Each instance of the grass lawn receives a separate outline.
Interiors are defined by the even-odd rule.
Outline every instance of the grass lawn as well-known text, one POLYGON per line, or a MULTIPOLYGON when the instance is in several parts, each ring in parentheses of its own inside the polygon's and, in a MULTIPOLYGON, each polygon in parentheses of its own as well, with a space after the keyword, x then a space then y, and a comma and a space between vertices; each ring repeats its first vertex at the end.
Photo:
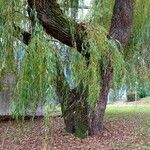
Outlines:
POLYGON ((47 149, 54 150, 139 150, 150 150, 150 105, 139 105, 130 103, 132 104, 128 105, 123 104, 121 105, 112 104, 114 105, 108 105, 106 112, 105 119, 105 127, 103 132, 99 136, 89 137, 85 139, 79 139, 68 133, 64 130, 64 126, 63 119, 58 117, 52 118, 49 125, 50 129, 45 129, 43 118, 37 119, 33 121, 27 121, 23 124, 15 121, 4 122, 0 122, 0 150, 49 150, 47 149))
POLYGON ((136 120, 138 116, 138 118, 145 117, 142 119, 146 119, 144 118, 147 117, 145 118, 150 117, 150 105, 108 105, 106 111, 106 119, 113 120, 113 119, 117 120, 122 119, 132 119, 130 120, 134 119, 135 116, 136 118, 135 117, 136 120))
POLYGON ((125 132, 128 133, 130 137, 127 137, 131 140, 129 141, 128 142, 127 138, 121 141, 117 142, 116 143, 114 147, 120 149, 124 145, 126 145, 127 146, 123 148, 133 149, 137 149, 150 150, 150 105, 144 105, 131 104, 127 105, 108 105, 106 112, 105 118, 106 122, 110 122, 113 124, 117 124, 118 128, 122 128, 122 135, 124 131, 125 132))

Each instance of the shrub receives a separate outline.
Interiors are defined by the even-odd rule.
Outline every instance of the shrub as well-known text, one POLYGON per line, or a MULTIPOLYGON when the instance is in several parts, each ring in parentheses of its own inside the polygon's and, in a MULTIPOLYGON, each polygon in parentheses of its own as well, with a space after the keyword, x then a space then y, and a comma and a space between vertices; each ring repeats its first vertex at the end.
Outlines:
POLYGON ((135 92, 131 92, 133 93, 129 93, 127 96, 127 101, 130 102, 135 101, 137 98, 137 93, 135 92))

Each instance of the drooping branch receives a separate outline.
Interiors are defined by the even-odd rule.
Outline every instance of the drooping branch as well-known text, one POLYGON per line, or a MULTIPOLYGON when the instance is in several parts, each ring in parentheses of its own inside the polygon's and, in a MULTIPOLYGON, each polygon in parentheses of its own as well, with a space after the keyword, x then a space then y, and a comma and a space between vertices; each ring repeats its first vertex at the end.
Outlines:
POLYGON ((67 46, 76 48, 78 52, 82 53, 88 62, 89 58, 89 53, 82 47, 85 47, 83 40, 86 35, 85 30, 86 30, 84 26, 75 22, 75 21, 70 18, 69 18, 64 14, 56 0, 27 0, 28 4, 28 9, 27 9, 29 17, 31 22, 31 26, 32 28, 31 33, 25 31, 20 28, 21 27, 15 26, 16 31, 18 31, 20 32, 22 36, 15 35, 17 38, 22 40, 24 44, 28 45, 30 41, 32 36, 32 32, 34 31, 35 23, 35 12, 40 22, 47 34, 53 37, 61 42, 67 46))

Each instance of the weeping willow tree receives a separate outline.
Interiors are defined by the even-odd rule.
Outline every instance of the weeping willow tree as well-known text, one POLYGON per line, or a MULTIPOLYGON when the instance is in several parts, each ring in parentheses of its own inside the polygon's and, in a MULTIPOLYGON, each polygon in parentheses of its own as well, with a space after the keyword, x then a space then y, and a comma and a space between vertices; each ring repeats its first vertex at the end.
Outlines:
POLYGON ((67 131, 81 137, 88 135, 95 135, 102 131, 104 115, 107 103, 109 89, 113 86, 118 88, 123 83, 134 86, 135 82, 138 80, 148 81, 148 76, 145 76, 149 69, 149 51, 150 22, 149 11, 150 2, 146 0, 118 0, 93 0, 90 6, 88 15, 80 21, 79 16, 84 12, 85 0, 0 0, 0 45, 1 49, 0 54, 0 78, 9 73, 15 74, 17 83, 14 89, 14 112, 15 116, 20 116, 24 117, 28 107, 33 107, 35 110, 40 102, 49 107, 59 93, 62 99, 61 106, 62 113, 67 131), (60 48, 56 49, 53 43, 54 38, 55 39, 67 46, 68 55, 69 59, 62 59, 62 53, 60 48), (65 74, 70 75, 68 80, 65 74))

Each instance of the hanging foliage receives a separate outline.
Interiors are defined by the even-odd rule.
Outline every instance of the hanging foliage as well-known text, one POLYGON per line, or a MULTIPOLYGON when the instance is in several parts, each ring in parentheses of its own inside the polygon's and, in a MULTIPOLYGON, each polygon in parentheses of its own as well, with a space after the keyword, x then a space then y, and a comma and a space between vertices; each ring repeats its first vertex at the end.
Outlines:
MULTIPOLYGON (((10 72, 16 75, 17 84, 15 90, 14 105, 15 115, 19 115, 24 116, 28 106, 32 106, 35 110, 40 101, 50 105, 54 100, 55 102, 57 87, 57 80, 61 78, 62 87, 64 91, 80 87, 81 83, 83 84, 85 88, 88 87, 88 103, 91 108, 94 108, 100 94, 101 88, 101 63, 105 69, 110 61, 111 62, 114 74, 112 86, 118 89, 122 83, 133 87, 137 80, 149 80, 149 58, 150 20, 150 9, 149 11, 150 2, 146 0, 135 0, 134 25, 130 46, 123 50, 117 47, 117 41, 107 38, 113 10, 114 0, 104 0, 106 1, 98 0, 92 0, 89 11, 90 15, 85 16, 86 24, 83 29, 83 31, 85 36, 81 48, 82 50, 75 51, 77 42, 75 40, 77 32, 75 26, 73 25, 75 21, 79 22, 79 10, 86 3, 82 0, 58 0, 61 8, 67 17, 71 17, 69 24, 67 25, 71 34, 72 41, 74 48, 70 48, 68 53, 69 61, 65 62, 61 57, 60 51, 55 49, 51 41, 51 37, 45 34, 45 31, 38 20, 38 16, 35 15, 36 24, 30 41, 28 46, 23 45, 20 40, 23 38, 20 30, 16 31, 15 25, 26 31, 31 31, 31 21, 27 11, 27 4, 21 0, 2 0, 0 3, 0 48, 1 48, 0 55, 0 78, 5 74, 10 73, 10 72), (24 47, 19 50, 24 54, 18 68, 18 56, 18 47, 24 47), (81 51, 84 50, 90 54, 88 66, 84 55, 81 51), (65 72, 64 70, 65 65, 69 71, 69 80, 64 77, 65 72), (19 41, 13 34, 20 36, 19 41), (58 73, 59 68, 61 74, 58 73)), ((77 25, 82 25, 82 23, 77 25)), ((62 93, 66 94, 67 92, 62 93)))

